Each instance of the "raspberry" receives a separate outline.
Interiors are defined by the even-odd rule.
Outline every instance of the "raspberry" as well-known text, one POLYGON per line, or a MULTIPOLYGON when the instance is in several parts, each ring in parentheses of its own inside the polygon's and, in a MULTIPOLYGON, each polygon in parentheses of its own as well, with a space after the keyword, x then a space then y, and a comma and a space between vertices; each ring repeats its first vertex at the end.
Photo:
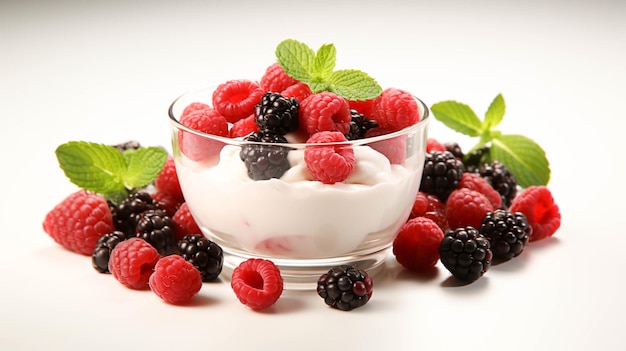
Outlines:
POLYGON ((462 162, 455 158, 453 154, 447 151, 442 152, 438 151, 433 151, 426 154, 420 185, 420 191, 435 195, 444 203, 452 191, 458 188, 458 186, 464 172, 464 168, 462 162))
POLYGON ((128 238, 135 236, 137 222, 140 214, 148 210, 153 210, 159 208, 158 204, 147 191, 133 192, 117 206, 109 202, 109 207, 112 214, 113 221, 116 230, 124 232, 128 238))
MULTIPOLYGON (((247 144, 241 147, 240 158, 244 163, 247 169, 249 178, 255 180, 267 180, 273 178, 279 178, 291 167, 287 157, 289 152, 289 148, 277 145, 247 144)), ((284 136, 275 134, 270 132, 257 131, 244 138, 245 141, 270 143, 277 144, 284 144, 288 142, 284 136)))
POLYGON ((191 300, 200 290, 202 286, 202 281, 200 273, 194 266, 183 258, 177 255, 171 255, 162 258, 156 263, 153 274, 149 277, 149 287, 154 293, 166 302, 170 304, 183 304, 191 300))
POLYGON ((232 80, 219 85, 213 93, 212 98, 213 105, 216 110, 230 122, 233 123, 254 113, 255 106, 261 99, 265 91, 256 83, 249 80, 232 80))
POLYGON ((477 191, 484 195, 488 199, 491 204, 493 209, 500 208, 502 198, 498 192, 483 178, 479 175, 474 173, 464 173, 459 184, 459 188, 465 188, 477 191))
POLYGON ((288 87, 280 92, 281 95, 286 98, 294 98, 300 103, 305 99, 313 94, 310 88, 306 83, 299 82, 295 84, 288 87))
POLYGON ((114 278, 124 285, 132 289, 144 289, 148 287, 149 278, 153 271, 155 265, 160 258, 158 251, 151 245, 142 239, 138 238, 131 238, 117 244, 111 252, 109 263, 109 270, 112 274, 114 278))
POLYGON ((175 234, 177 242, 181 240, 185 235, 190 234, 198 234, 202 233, 197 223, 193 217, 186 202, 179 207, 179 208, 173 216, 172 219, 175 225, 175 234))
POLYGON ((322 92, 308 97, 301 102, 300 114, 300 127, 310 135, 323 131, 338 131, 346 135, 350 129, 351 115, 348 101, 344 98, 329 92, 322 92))
POLYGON ((411 211, 409 218, 410 219, 418 217, 424 217, 433 220, 442 230, 446 230, 448 226, 445 216, 445 205, 434 195, 422 192, 418 192, 411 211))
POLYGON ((399 263, 409 271, 420 272, 427 271, 435 266, 439 259, 439 254, 438 250, 440 243, 443 238, 443 232, 437 223, 430 219, 423 217, 416 217, 403 224, 393 243, 393 253, 399 263))
POLYGON ((281 92, 287 88, 299 82, 298 81, 288 76, 280 65, 280 64, 276 62, 267 68, 259 83, 260 87, 266 92, 281 92))
POLYGON ((177 174, 175 166, 174 158, 172 156, 168 156, 164 165, 162 169, 155 180, 155 186, 158 191, 166 195, 174 196, 182 201, 183 197, 182 191, 177 174))
POLYGON ((136 237, 140 238, 144 240, 155 247, 161 255, 168 255, 175 247, 176 242, 175 229, 175 225, 172 219, 164 210, 157 209, 143 212, 138 219, 136 229, 136 237))
POLYGON ((96 247, 93 252, 92 257, 92 265, 94 269, 101 273, 110 273, 108 266, 111 253, 115 246, 126 239, 125 233, 118 231, 113 231, 113 232, 105 234, 101 236, 97 243, 96 247))
POLYGON ((505 208, 510 206, 517 193, 517 181, 515 177, 504 164, 496 160, 489 163, 483 164, 479 167, 478 171, 481 177, 483 177, 502 197, 502 204, 505 208))
POLYGON ((278 93, 265 93, 255 108, 255 121, 260 130, 270 132, 281 135, 297 130, 299 121, 299 104, 297 100, 292 98, 286 98, 278 93))
MULTIPOLYGON (((407 152, 406 135, 400 135, 393 138, 371 142, 368 145, 389 159, 390 164, 396 164, 403 165, 405 161, 407 152)), ((381 128, 374 128, 367 131, 364 138, 369 138, 382 135, 389 134, 391 131, 381 128)))
POLYGON ((445 233, 439 248, 440 259, 445 268, 449 270, 457 279, 467 282, 472 282, 480 278, 487 272, 491 265, 493 254, 491 250, 489 240, 472 227, 453 229, 445 233))
POLYGON ((372 99, 368 100, 349 100, 348 102, 351 110, 352 109, 353 109, 367 117, 370 118, 372 114, 372 109, 373 103, 375 99, 372 99))
POLYGON ((447 151, 446 147, 434 138, 427 138, 426 152, 437 151, 444 152, 442 151, 447 151))
POLYGON ((471 226, 475 228, 479 228, 483 218, 489 212, 494 210, 488 199, 482 194, 477 191, 465 188, 461 188, 452 192, 449 197, 446 203, 446 217, 449 227, 453 229, 455 228, 471 226))
POLYGON ((532 242, 544 239, 554 235, 560 226, 561 222, 561 216, 558 205, 555 202, 550 190, 545 186, 530 186, 518 195, 513 201, 509 211, 514 212, 520 212, 525 215, 532 229, 532 233, 529 240, 532 242))
POLYGON ((279 269, 272 261, 263 259, 252 258, 243 262, 234 269, 231 278, 231 286, 234 292, 241 303, 254 310, 261 310, 267 308, 276 303, 283 291, 283 280, 279 269))
POLYGON ((488 213, 484 218, 478 231, 485 236, 490 242, 494 257, 503 260, 508 260, 521 254, 525 246, 529 240, 529 236, 532 232, 532 228, 529 224, 525 216, 520 212, 512 213, 502 209, 498 209, 488 213))
MULTIPOLYGON (((197 161, 205 161, 217 157, 223 145, 221 142, 209 139, 205 137, 193 134, 182 129, 178 131, 178 143, 183 154, 192 160, 197 161)), ((213 135, 226 137, 229 135, 227 119, 214 109, 204 109, 192 113, 186 116, 181 118, 180 122, 184 125, 194 130, 213 135)))
POLYGON ((392 88, 387 88, 382 92, 380 96, 375 99, 372 106, 372 113, 371 118, 377 121, 381 127, 393 131, 397 131, 414 124, 420 120, 420 116, 417 102, 412 94, 403 90, 392 88))
POLYGON ((368 119, 364 114, 358 112, 357 110, 352 109, 350 110, 351 116, 350 129, 346 136, 347 140, 353 140, 360 139, 364 138, 366 134, 370 129, 377 128, 378 124, 373 120, 368 119))
POLYGON ((229 132, 229 137, 231 138, 244 137, 250 134, 259 130, 259 128, 255 121, 255 116, 253 115, 248 116, 248 117, 241 119, 233 124, 229 132))
MULTIPOLYGON (((337 182, 341 182, 347 178, 355 167, 355 162, 354 151, 350 145, 316 145, 306 147, 304 153, 304 158, 307 168, 315 180, 321 181, 326 184, 333 184, 337 182)), ((307 140, 307 144, 341 142, 346 141, 345 136, 340 132, 325 131, 316 133, 307 140)))
POLYGON ((206 282, 215 280, 218 277, 222 270, 224 257, 222 248, 217 244, 211 241, 202 234, 189 234, 182 238, 178 244, 178 251, 181 256, 196 267, 199 271, 201 273, 202 281, 206 282))
POLYGON ((373 280, 366 272, 353 266, 347 265, 342 265, 330 269, 327 273, 323 274, 318 278, 317 285, 317 292, 319 296, 323 298, 325 303, 329 306, 344 311, 349 311, 364 305, 370 300, 373 292, 373 280))
POLYGON ((185 107, 181 115, 181 119, 182 119, 188 115, 193 113, 197 111, 207 110, 211 110, 212 108, 208 105, 204 103, 198 102, 193 102, 191 103, 185 107))
POLYGON ((80 190, 71 194, 59 203, 49 212, 46 215, 42 225, 45 232, 56 242, 68 250, 84 255, 88 256, 92 255, 95 248, 100 237, 114 230, 114 226, 111 212, 107 201, 100 196, 96 194, 82 190, 80 190))

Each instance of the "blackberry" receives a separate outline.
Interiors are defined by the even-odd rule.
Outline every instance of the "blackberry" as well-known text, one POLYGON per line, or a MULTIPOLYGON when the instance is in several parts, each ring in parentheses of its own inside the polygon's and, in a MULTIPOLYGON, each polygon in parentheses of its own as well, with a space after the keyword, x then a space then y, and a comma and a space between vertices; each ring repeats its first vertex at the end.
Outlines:
POLYGON ((489 163, 482 164, 477 171, 502 197, 502 205, 508 209, 517 193, 517 181, 515 177, 504 164, 496 160, 489 163))
POLYGON ((493 254, 491 250, 489 240, 473 227, 469 226, 455 229, 446 232, 440 244, 439 249, 440 259, 442 263, 457 279, 467 282, 473 282, 482 276, 490 267, 493 254))
POLYGON ((451 152, 455 157, 461 160, 463 160, 464 156, 462 149, 458 143, 454 142, 447 142, 443 144, 443 145, 447 151, 451 152))
POLYGON ((502 209, 498 209, 487 214, 480 225, 479 232, 489 240, 492 251, 495 258, 503 260, 508 260, 519 255, 523 250, 529 239, 532 229, 527 220, 524 214, 520 212, 512 213, 502 209))
POLYGON ((452 191, 458 188, 461 179, 464 171, 464 167, 462 161, 458 159, 449 151, 432 151, 426 154, 420 186, 420 191, 437 196, 444 203, 452 191))
POLYGON ((114 147, 123 152, 130 149, 139 149, 141 146, 139 142, 134 140, 130 140, 119 144, 111 145, 114 147))
POLYGON ((371 277, 364 271, 349 265, 344 265, 331 268, 327 273, 320 276, 317 282, 317 292, 319 296, 323 298, 326 304, 337 309, 347 311, 360 307, 366 304, 372 296, 373 288, 373 282, 371 277))
POLYGON ((222 248, 217 244, 211 241, 201 234, 188 234, 181 239, 178 243, 178 252, 185 260, 193 264, 200 272, 202 277, 202 281, 206 282, 214 280, 218 277, 222 270, 224 257, 222 248))
MULTIPOLYGON (((254 180, 266 180, 272 178, 279 178, 291 167, 287 158, 290 149, 287 147, 275 145, 245 144, 240 151, 240 158, 244 162, 248 172, 248 176, 254 180)), ((245 141, 271 143, 275 144, 282 143, 286 144, 287 140, 284 136, 265 131, 257 131, 244 138, 245 141)))
POLYGON ((378 123, 374 120, 368 119, 365 115, 358 112, 357 110, 351 109, 350 111, 351 115, 350 130, 346 135, 346 139, 350 140, 363 139, 368 130, 379 127, 378 123))
POLYGON ((105 234, 99 238, 93 253, 92 256, 92 265, 98 272, 103 273, 110 273, 108 266, 110 256, 111 252, 117 244, 127 239, 125 233, 118 231, 113 231, 113 232, 105 234))
POLYGON ((489 156, 490 148, 489 146, 483 146, 485 147, 479 148, 464 156, 463 161, 466 171, 472 173, 476 173, 480 165, 486 163, 489 156))
POLYGON ((156 248, 159 253, 164 256, 170 254, 175 248, 176 241, 175 232, 175 223, 171 217, 164 210, 158 209, 145 211, 139 216, 137 223, 135 236, 144 240, 156 248))
POLYGON ((299 102, 294 98, 287 98, 278 93, 272 92, 268 92, 263 95, 261 100, 255 107, 255 122, 261 131, 269 131, 281 135, 287 134, 289 132, 294 131, 298 128, 299 120, 299 102))
POLYGON ((144 211, 157 209, 159 206, 150 195, 149 193, 142 191, 132 193, 118 205, 109 202, 109 207, 111 211, 114 225, 116 230, 125 233, 127 238, 134 237, 138 218, 144 211))

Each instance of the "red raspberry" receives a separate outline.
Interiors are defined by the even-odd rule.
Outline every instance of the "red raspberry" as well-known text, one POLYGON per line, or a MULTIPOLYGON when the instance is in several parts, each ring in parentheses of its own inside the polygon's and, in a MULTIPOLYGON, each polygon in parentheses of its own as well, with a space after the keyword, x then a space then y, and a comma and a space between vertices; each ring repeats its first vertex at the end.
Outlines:
POLYGON ((442 152, 447 151, 446 147, 434 138, 428 138, 427 141, 426 152, 436 151, 440 151, 442 152))
MULTIPOLYGON (((178 142, 182 153, 194 161, 203 161, 214 158, 218 155, 222 148, 223 144, 217 141, 206 138, 183 130, 178 130, 178 142)), ((198 131, 209 134, 226 137, 228 136, 228 121, 214 109, 206 109, 193 112, 179 120, 184 125, 198 131)))
POLYGON ((115 230, 111 213, 106 200, 100 196, 96 194, 82 190, 80 190, 71 194, 54 207, 51 211, 47 213, 43 222, 43 229, 53 240, 65 248, 71 251, 88 256, 92 255, 101 236, 115 230))
POLYGON ((294 98, 300 103, 305 99, 313 94, 311 90, 307 84, 300 82, 295 84, 288 87, 280 92, 281 95, 286 98, 294 98))
POLYGON ((493 211, 491 203, 484 195, 477 191, 466 188, 461 188, 453 191, 448 198, 446 202, 446 219, 450 228, 452 229, 470 226, 476 229, 480 228, 482 220, 487 213, 493 211))
POLYGON ((348 102, 351 110, 352 109, 353 109, 371 119, 373 103, 375 99, 371 99, 369 100, 349 100, 348 102))
POLYGON ((233 123, 254 113, 255 106, 261 99, 265 92, 258 84, 249 80, 232 80, 219 85, 213 93, 212 98, 214 108, 230 122, 233 123))
POLYGON ((177 174, 175 166, 174 158, 169 155, 162 169, 155 180, 155 186, 157 190, 165 195, 169 195, 182 200, 184 198, 177 174))
POLYGON ((418 192, 411 211, 409 218, 410 219, 418 217, 425 217, 433 220, 444 232, 448 227, 445 215, 445 205, 437 196, 423 192, 418 192))
POLYGON ((200 290, 202 286, 202 280, 200 272, 195 266, 177 254, 161 258, 154 267, 154 271, 149 278, 149 287, 154 293, 166 302, 172 304, 184 304, 193 298, 200 290))
POLYGON ((109 270, 112 274, 114 278, 124 285, 132 289, 144 289, 148 287, 149 278, 157 262, 160 258, 159 252, 150 244, 144 240, 139 238, 131 238, 117 244, 111 252, 109 263, 109 270))
POLYGON ((349 105, 346 99, 329 92, 321 92, 321 93, 310 95, 301 102, 299 117, 300 127, 310 135, 314 134, 321 131, 338 131, 344 134, 348 133, 350 128, 351 116, 349 105))
POLYGON ((412 94, 400 89, 392 88, 387 88, 374 100, 372 108, 372 114, 371 118, 377 121, 380 127, 393 131, 397 131, 414 124, 420 120, 420 116, 417 102, 412 94))
POLYGON ((154 202, 158 203, 158 207, 166 212, 170 217, 174 215, 185 200, 174 196, 173 196, 157 191, 158 192, 151 193, 150 196, 154 201, 154 202))
MULTIPOLYGON (((341 182, 347 178, 354 168, 355 162, 354 151, 350 145, 320 145, 315 146, 306 146, 304 153, 304 158, 307 168, 315 180, 321 181, 326 184, 333 184, 337 182, 341 182)), ((343 134, 339 132, 324 131, 316 133, 307 140, 307 144, 342 142, 347 140, 343 134)))
POLYGON ((299 82, 298 81, 288 76, 279 63, 274 63, 267 68, 259 83, 260 87, 266 91, 264 92, 277 92, 279 93, 289 87, 299 82))
POLYGON ((173 216, 172 218, 175 224, 175 232, 176 240, 179 241, 187 234, 200 234, 202 233, 197 223, 193 217, 186 202, 180 206, 180 207, 173 216))
POLYGON ((233 124, 229 132, 229 137, 232 138, 244 137, 254 132, 259 131, 259 127, 255 121, 255 116, 254 114, 242 119, 241 119, 233 124))
POLYGON ((464 172, 461 179, 458 188, 466 188, 477 191, 483 194, 489 200, 491 204, 493 209, 499 209, 502 201, 501 196, 486 180, 476 173, 470 173, 464 172))
POLYGON ((193 102, 186 106, 181 115, 180 119, 182 119, 188 115, 194 112, 204 110, 208 110, 212 108, 208 105, 204 103, 198 102, 193 102))
POLYGON ((283 291, 283 280, 279 269, 272 261, 261 259, 252 258, 243 262, 233 270, 231 281, 231 286, 240 302, 254 310, 262 310, 276 303, 283 291))
POLYGON ((424 272, 434 267, 439 259, 439 254, 438 250, 441 242, 444 236, 442 229, 433 220, 423 217, 416 217, 403 224, 393 243, 393 253, 400 264, 409 271, 418 272, 424 272))
POLYGON ((536 241, 550 237, 557 231, 561 223, 561 216, 558 205, 555 202, 550 190, 545 186, 531 186, 515 197, 509 209, 511 213, 519 212, 523 213, 526 217, 532 229, 532 233, 530 236, 530 242, 536 241))
MULTIPOLYGON (((403 165, 406 157, 406 135, 401 135, 393 138, 369 143, 368 145, 388 158, 391 164, 396 164, 403 165)), ((387 134, 391 131, 382 128, 374 128, 367 131, 364 138, 368 138, 387 134)))

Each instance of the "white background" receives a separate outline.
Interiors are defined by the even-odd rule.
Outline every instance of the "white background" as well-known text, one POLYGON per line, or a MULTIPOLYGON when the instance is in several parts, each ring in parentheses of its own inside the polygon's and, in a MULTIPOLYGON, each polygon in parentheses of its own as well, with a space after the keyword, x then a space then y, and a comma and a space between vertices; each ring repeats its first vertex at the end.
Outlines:
MULTIPOLYGON (((0 137, 2 156, 0 216, 3 252, 0 263, 0 344, 4 350, 204 349, 261 350, 378 349, 409 350, 463 349, 618 350, 626 345, 623 323, 626 307, 623 296, 625 272, 623 124, 626 72, 626 3, 616 0, 506 2, 502 1, 210 1, 202 2, 68 1, 17 1, 0 1, 0 137), (146 145, 170 145, 166 110, 173 99, 187 90, 237 78, 258 78, 274 59, 274 46, 286 37, 303 41, 316 48, 325 43, 336 43, 339 67, 365 70, 383 85, 410 90, 430 105, 450 98, 470 105, 481 116, 497 93, 502 93, 508 107, 501 131, 528 135, 544 148, 553 168, 549 186, 561 210, 563 222, 555 237, 530 245, 518 259, 493 267, 481 280, 466 286, 454 286, 442 265, 433 276, 421 277, 405 273, 390 256, 385 275, 376 281, 373 299, 365 307, 348 313, 329 309, 313 292, 285 293, 275 306, 259 314, 240 305, 226 281, 204 285, 192 306, 178 307, 167 305, 151 292, 126 289, 109 276, 95 273, 88 258, 60 249, 40 227, 46 212, 75 189, 58 167, 53 149, 70 139, 114 143, 135 139, 146 145)), ((432 121, 430 135, 442 141, 456 141, 469 148, 473 141, 446 129, 440 122, 432 121)))

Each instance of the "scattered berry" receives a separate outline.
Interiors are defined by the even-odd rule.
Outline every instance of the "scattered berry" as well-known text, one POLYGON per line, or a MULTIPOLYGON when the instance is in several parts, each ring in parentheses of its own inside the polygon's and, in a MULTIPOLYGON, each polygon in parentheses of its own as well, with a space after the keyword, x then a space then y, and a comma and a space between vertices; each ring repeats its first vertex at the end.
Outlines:
POLYGON ((399 263, 409 271, 418 272, 424 272, 434 267, 439 259, 439 253, 438 251, 440 243, 443 238, 443 232, 437 223, 430 219, 423 217, 417 217, 407 221, 400 229, 393 243, 393 253, 399 263))
POLYGON ((445 204, 443 204, 439 198, 434 195, 422 192, 418 192, 410 213, 409 218, 410 219, 418 217, 424 217, 432 220, 440 227, 442 231, 445 231, 448 227, 447 221, 445 215, 445 204))
POLYGON ((300 103, 309 96, 313 94, 310 88, 307 84, 302 82, 299 82, 295 84, 288 87, 280 92, 281 95, 286 98, 294 98, 300 103))
POLYGON ((254 113, 254 109, 256 105, 261 99, 265 91, 255 82, 248 80, 232 80, 219 85, 213 93, 212 98, 213 106, 221 115, 225 117, 227 121, 233 123, 254 113))
POLYGON ((131 238, 117 244, 111 252, 109 263, 109 270, 112 274, 114 278, 124 285, 132 289, 144 289, 148 287, 149 278, 157 262, 161 257, 156 249, 151 245, 142 239, 138 238, 131 238))
POLYGON ((288 76, 279 63, 276 62, 268 67, 263 75, 260 80, 259 84, 262 89, 266 92, 281 92, 291 86, 298 83, 298 81, 288 76))
POLYGON ((71 194, 54 207, 51 211, 47 213, 43 222, 43 229, 53 240, 68 250, 84 255, 88 256, 92 255, 101 236, 114 230, 112 215, 106 200, 100 196, 96 194, 82 190, 80 190, 71 194))
POLYGON ((196 267, 202 275, 202 281, 206 282, 215 280, 218 277, 222 270, 224 257, 222 248, 217 244, 211 241, 202 234, 188 234, 178 242, 178 251, 181 256, 196 267))
MULTIPOLYGON (((180 129, 178 132, 178 144, 182 153, 190 159, 197 162, 215 159, 219 154, 223 145, 221 142, 180 129)), ((200 132, 217 136, 228 137, 229 133, 227 119, 214 109, 204 109, 192 113, 186 116, 181 117, 180 121, 183 125, 200 132)))
POLYGON ((320 276, 317 282, 317 292, 319 296, 323 298, 325 303, 334 308, 345 311, 349 311, 364 305, 370 300, 373 293, 373 280, 366 272, 353 266, 347 265, 340 266, 331 268, 328 272, 320 276))
POLYGON ((276 303, 283 291, 283 280, 279 269, 272 261, 263 259, 252 258, 243 262, 234 269, 231 278, 231 286, 234 292, 241 303, 254 310, 261 310, 267 308, 276 303))
POLYGON ((346 135, 350 129, 351 115, 348 101, 344 98, 329 92, 322 92, 320 93, 311 95, 302 101, 299 115, 301 128, 310 135, 314 134, 321 131, 338 131, 346 135))
POLYGON ((177 255, 171 255, 162 258, 156 263, 153 274, 149 277, 149 287, 154 293, 166 302, 170 304, 183 304, 191 300, 200 290, 202 286, 202 281, 200 273, 194 266, 183 258, 177 255))
POLYGON ((397 131, 414 124, 420 120, 420 115, 417 102, 413 95, 406 91, 394 88, 387 88, 373 102, 371 118, 377 121, 381 127, 392 131, 397 131))
POLYGON ((470 226, 475 228, 479 228, 482 221, 486 214, 494 209, 489 201, 484 195, 477 191, 465 188, 460 188, 451 193, 446 203, 446 219, 451 229, 470 226))
POLYGON ((371 129, 379 127, 376 121, 369 119, 363 114, 358 112, 357 110, 352 109, 350 110, 351 116, 350 129, 346 136, 347 140, 353 140, 360 139, 364 138, 367 132, 371 129))
POLYGON ((445 268, 449 270, 457 279, 467 282, 472 282, 480 278, 487 272, 490 267, 493 254, 491 250, 489 241, 473 227, 467 227, 465 228, 458 228, 446 232, 439 247, 440 259, 445 268))
MULTIPOLYGON (((394 164, 403 165, 405 161, 407 153, 407 140, 406 135, 399 135, 399 136, 382 140, 370 142, 368 145, 389 159, 390 164, 394 164)), ((391 133, 390 131, 379 127, 368 130, 365 135, 365 138, 370 138, 391 133)))
MULTIPOLYGON (((321 181, 326 184, 333 184, 337 182, 341 182, 347 178, 354 168, 355 164, 354 151, 350 145, 307 145, 304 151, 304 158, 307 168, 315 180, 321 181)), ((325 131, 316 133, 307 140, 307 144, 322 144, 348 141, 341 132, 325 131)))
POLYGON ((144 240, 155 247, 161 255, 166 255, 172 252, 175 247, 176 242, 175 229, 175 225, 173 219, 163 210, 157 209, 143 212, 139 217, 136 228, 136 237, 144 240))
POLYGON ((133 192, 117 206, 112 203, 109 203, 109 207, 112 214, 113 222, 116 230, 124 232, 128 238, 135 236, 137 222, 140 214, 148 210, 154 210, 159 208, 158 204, 148 192, 144 191, 137 192, 133 192))
POLYGON ((424 165, 420 186, 420 191, 435 195, 444 203, 452 191, 457 189, 464 173, 464 168, 462 162, 457 159, 453 154, 447 151, 434 151, 426 154, 425 158, 424 165))
POLYGON ((125 233, 118 231, 113 231, 113 232, 105 234, 101 236, 97 243, 96 247, 93 252, 92 257, 92 265, 98 272, 103 273, 110 273, 108 266, 111 253, 115 246, 126 239, 125 233))
POLYGON ((558 205, 556 204, 550 190, 545 186, 530 186, 518 195, 513 202, 509 210, 512 212, 520 212, 525 215, 532 229, 532 233, 530 237, 530 242, 541 240, 552 236, 559 229, 561 222, 561 216, 558 205))
POLYGON ((260 102, 255 106, 255 121, 261 131, 268 131, 276 134, 283 135, 296 130, 299 122, 299 104, 297 100, 292 98, 284 98, 281 94, 268 92, 264 94, 260 102))
POLYGON ((446 147, 434 138, 427 138, 426 152, 437 151, 444 152, 442 151, 447 151, 446 147))
POLYGON ((483 164, 480 166, 478 171, 481 177, 483 177, 502 197, 502 205, 508 208, 515 197, 517 193, 517 181, 515 177, 504 164, 497 160, 489 163, 483 164))
POLYGON ((521 212, 512 213, 502 209, 498 209, 488 213, 483 220, 479 228, 479 232, 489 240, 494 257, 503 260, 508 260, 519 255, 523 250, 529 239, 532 230, 525 216, 521 212))
POLYGON ((202 233, 197 223, 193 217, 190 211, 188 204, 185 201, 179 208, 173 216, 172 219, 175 225, 175 233, 177 242, 181 240, 185 235, 192 234, 198 234, 202 233))
POLYGON ((176 170, 175 162, 173 156, 168 156, 162 170, 159 173, 157 177, 154 182, 156 189, 160 192, 166 195, 170 195, 180 199, 182 201, 184 197, 181 188, 176 170))
POLYGON ((248 172, 248 176, 254 180, 267 180, 273 178, 279 178, 291 167, 287 157, 289 152, 289 148, 278 145, 287 143, 287 139, 283 136, 269 132, 258 131, 251 134, 243 139, 247 141, 254 142, 272 143, 276 145, 246 144, 242 146, 240 153, 240 158, 244 162, 248 172))
POLYGON ((493 209, 500 208, 502 202, 502 198, 500 194, 483 178, 479 175, 475 173, 468 173, 464 172, 461 179, 459 183, 459 188, 465 188, 477 191, 484 195, 490 202, 493 209))
POLYGON ((244 137, 250 134, 259 130, 259 126, 256 124, 254 114, 247 117, 242 119, 241 119, 233 124, 229 132, 229 137, 232 138, 244 137))

